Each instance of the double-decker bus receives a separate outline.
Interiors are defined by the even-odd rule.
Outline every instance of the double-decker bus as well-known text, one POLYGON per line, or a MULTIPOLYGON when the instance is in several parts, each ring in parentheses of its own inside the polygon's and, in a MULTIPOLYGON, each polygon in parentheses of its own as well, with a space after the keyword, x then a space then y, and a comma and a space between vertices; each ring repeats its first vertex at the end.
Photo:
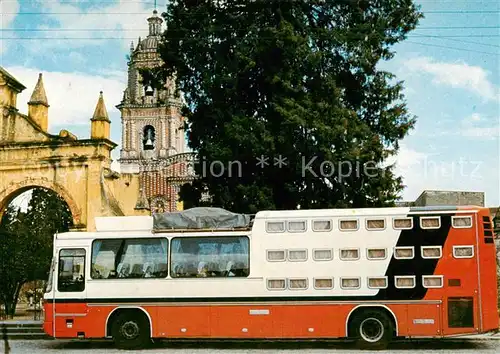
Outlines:
POLYGON ((121 348, 140 348, 157 338, 180 339, 317 339, 351 338, 361 347, 383 348, 394 338, 433 338, 498 331, 499 323, 497 304, 496 256, 492 221, 487 207, 401 207, 389 208, 262 211, 255 214, 251 226, 242 229, 154 230, 152 217, 114 217, 97 219, 97 232, 69 232, 55 236, 52 269, 44 298, 45 332, 54 338, 111 338, 121 348))

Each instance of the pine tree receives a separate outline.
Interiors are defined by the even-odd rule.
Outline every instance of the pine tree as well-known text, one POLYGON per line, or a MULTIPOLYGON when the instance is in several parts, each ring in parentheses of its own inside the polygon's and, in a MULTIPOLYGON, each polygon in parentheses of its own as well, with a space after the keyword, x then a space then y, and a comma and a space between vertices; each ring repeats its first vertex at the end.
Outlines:
POLYGON ((416 118, 408 112, 402 93, 403 86, 393 75, 378 68, 379 62, 394 57, 389 47, 403 40, 416 26, 421 15, 411 0, 368 1, 364 0, 265 0, 203 1, 178 0, 170 2, 167 12, 163 14, 167 24, 161 46, 161 56, 166 64, 159 69, 141 71, 145 80, 161 85, 175 73, 177 87, 183 94, 187 104, 183 112, 187 118, 188 145, 198 154, 199 162, 194 170, 200 177, 192 186, 184 186, 180 194, 188 206, 200 205, 201 192, 208 191, 213 205, 240 212, 253 212, 263 209, 277 209, 384 206, 393 205, 403 187, 401 178, 394 174, 392 166, 384 166, 386 159, 398 151, 398 143, 413 127, 416 118), (260 156, 269 157, 266 167, 256 165, 260 156))

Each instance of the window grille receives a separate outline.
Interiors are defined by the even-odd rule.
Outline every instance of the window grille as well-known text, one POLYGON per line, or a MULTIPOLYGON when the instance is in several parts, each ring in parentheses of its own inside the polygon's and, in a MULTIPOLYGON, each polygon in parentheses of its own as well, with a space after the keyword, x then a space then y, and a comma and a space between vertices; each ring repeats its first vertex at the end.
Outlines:
POLYGON ((267 282, 267 288, 270 290, 284 290, 286 287, 286 283, 285 279, 268 279, 267 282))
POLYGON ((372 220, 367 220, 367 224, 366 226, 368 230, 381 230, 385 229, 385 219, 370 219, 372 220))
POLYGON ((270 233, 284 232, 285 230, 285 223, 281 221, 277 222, 273 221, 274 222, 266 222, 266 231, 270 233))
POLYGON ((442 250, 441 246, 422 246, 421 250, 422 254, 422 258, 427 259, 434 259, 441 258, 442 254, 442 250))
POLYGON ((386 257, 386 249, 382 249, 368 249, 367 252, 367 258, 371 260, 376 259, 385 259, 386 257))
POLYGON ((387 277, 371 277, 369 278, 368 279, 368 287, 374 289, 382 289, 387 288, 387 277))
POLYGON ((395 260, 396 259, 410 259, 414 258, 414 248, 412 247, 396 247, 394 253, 395 260))
POLYGON ((306 222, 304 221, 289 221, 288 224, 288 231, 293 232, 302 232, 306 231, 306 222))
POLYGON ((313 231, 318 232, 332 231, 332 224, 331 220, 313 220, 313 224, 312 225, 313 231))
POLYGON ((333 258, 333 253, 332 249, 315 249, 313 252, 313 259, 316 261, 323 261, 332 260, 333 258))
POLYGON ((334 283, 333 278, 315 278, 314 281, 314 285, 315 289, 332 289, 334 283))
POLYGON ((423 281, 423 286, 426 288, 439 288, 443 287, 443 277, 441 276, 424 276, 422 277, 423 281))
POLYGON ((357 260, 360 258, 359 255, 359 249, 344 249, 340 251, 340 259, 343 260, 357 260))
POLYGON ((285 251, 283 250, 268 250, 267 253, 267 260, 276 262, 277 261, 285 261, 285 251))
POLYGON ((340 230, 344 231, 348 231, 357 230, 358 228, 358 221, 356 220, 341 220, 340 223, 340 230))
POLYGON ((359 289, 360 285, 360 279, 358 278, 341 278, 341 288, 344 289, 359 289))
POLYGON ((395 277, 396 283, 395 282, 396 288, 414 288, 415 286, 415 276, 397 276, 395 277))
POLYGON ((440 227, 440 217, 438 216, 436 217, 421 217, 420 220, 421 228, 424 229, 436 229, 440 227))
POLYGON ((474 247, 472 246, 453 246, 453 256, 456 258, 472 258, 474 255, 474 247))
POLYGON ((411 218, 395 218, 393 221, 393 228, 396 229, 401 230, 412 229, 413 227, 413 219, 411 218))
POLYGON ((470 216, 452 216, 452 226, 455 228, 471 228, 472 226, 472 217, 470 216))
POLYGON ((307 279, 305 278, 301 278, 303 279, 289 279, 289 289, 294 290, 303 290, 307 289, 308 285, 307 279))
POLYGON ((307 250, 289 250, 288 253, 288 260, 291 261, 306 261, 307 259, 307 250))

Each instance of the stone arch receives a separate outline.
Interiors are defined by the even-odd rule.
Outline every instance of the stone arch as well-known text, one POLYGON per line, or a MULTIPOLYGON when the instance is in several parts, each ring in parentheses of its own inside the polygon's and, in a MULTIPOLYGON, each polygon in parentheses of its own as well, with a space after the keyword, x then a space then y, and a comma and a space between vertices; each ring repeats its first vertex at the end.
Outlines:
POLYGON ((39 187, 51 190, 56 193, 67 203, 73 218, 73 226, 78 227, 81 223, 82 212, 81 211, 71 194, 61 185, 59 183, 42 178, 27 178, 27 179, 20 181, 10 183, 4 190, 0 191, 0 221, 9 203, 18 195, 32 188, 39 187))
POLYGON ((142 149, 143 151, 150 150, 154 150, 156 146, 156 130, 154 126, 150 124, 147 124, 143 127, 142 132, 142 149), (147 145, 149 143, 152 145, 147 145))

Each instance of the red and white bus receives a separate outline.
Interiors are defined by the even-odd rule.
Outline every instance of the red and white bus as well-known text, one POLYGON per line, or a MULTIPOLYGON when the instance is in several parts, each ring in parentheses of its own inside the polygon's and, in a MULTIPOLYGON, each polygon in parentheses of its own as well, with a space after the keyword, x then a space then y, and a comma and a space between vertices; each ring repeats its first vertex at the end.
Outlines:
POLYGON ((397 208, 263 211, 256 214, 250 227, 240 230, 154 230, 152 217, 123 217, 97 218, 98 232, 69 232, 55 236, 53 265, 45 297, 45 332, 54 338, 112 338, 121 348, 139 348, 157 338, 180 339, 316 339, 353 338, 361 347, 382 348, 393 338, 433 338, 497 331, 499 326, 497 302, 496 256, 492 220, 488 209, 479 207, 395 207, 397 208))

